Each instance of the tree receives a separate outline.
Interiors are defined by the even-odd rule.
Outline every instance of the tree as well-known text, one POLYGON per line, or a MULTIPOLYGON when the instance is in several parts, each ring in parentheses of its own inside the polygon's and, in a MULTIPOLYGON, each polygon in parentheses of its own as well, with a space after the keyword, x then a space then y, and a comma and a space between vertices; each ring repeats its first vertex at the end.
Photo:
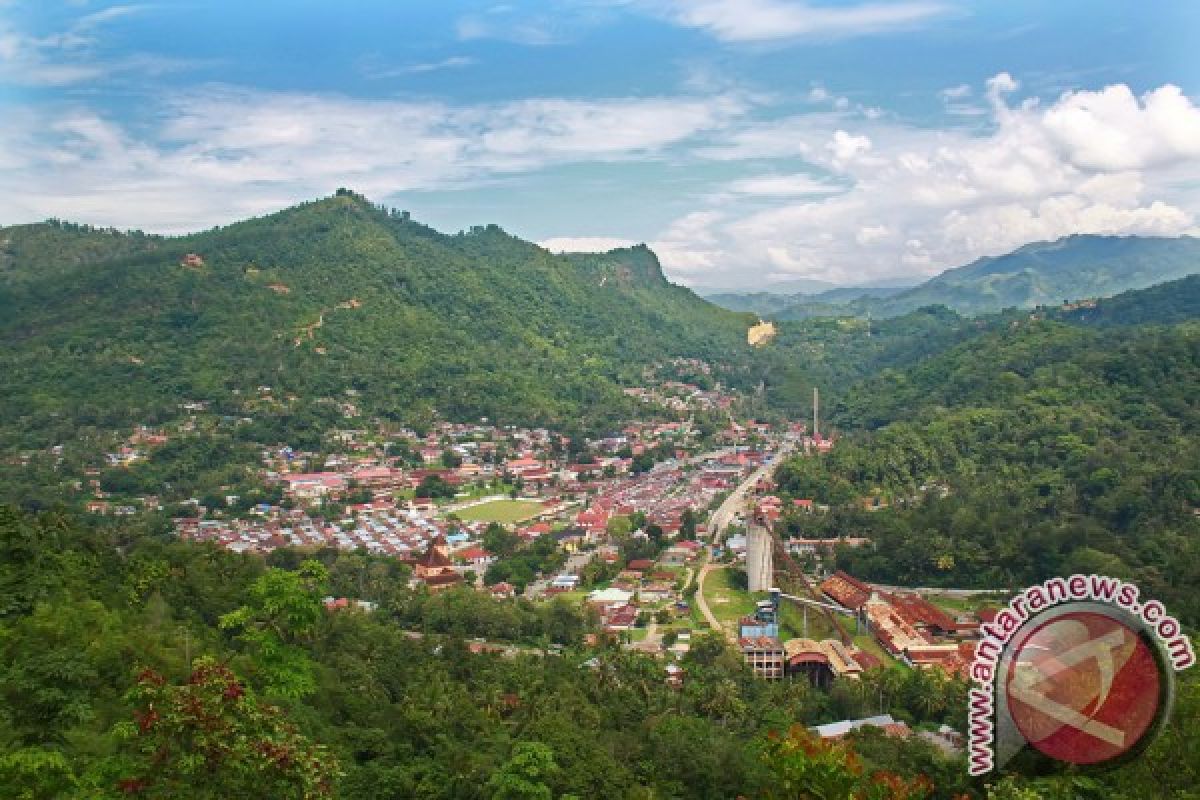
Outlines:
POLYGON ((560 770, 554 759, 553 751, 547 745, 537 742, 517 742, 510 758, 488 779, 487 786, 492 800, 551 800, 552 792, 546 781, 552 779, 560 770))
POLYGON ((456 491, 452 485, 439 475, 430 474, 425 477, 418 486, 415 492, 416 497, 441 498, 451 498, 455 496, 456 491))
POLYGON ((134 721, 119 724, 115 732, 124 741, 118 786, 123 794, 152 799, 186 797, 201 800, 256 796, 316 800, 332 797, 339 766, 327 749, 297 732, 277 708, 261 703, 250 689, 241 683, 231 670, 209 658, 200 659, 184 685, 174 685, 152 670, 142 670, 127 699, 135 704, 134 721))
POLYGON ((929 796, 934 788, 931 781, 924 776, 907 779, 893 772, 878 770, 869 774, 849 744, 824 741, 797 724, 785 734, 772 733, 768 736, 763 754, 771 776, 765 796, 774 800, 898 800, 918 800, 929 796))
POLYGON ((505 558, 513 554, 521 543, 520 537, 499 523, 492 522, 487 526, 481 540, 484 549, 498 558, 505 558))
POLYGON ((220 626, 231 631, 251 649, 253 667, 260 673, 268 690, 289 697, 301 697, 312 693, 316 689, 311 660, 299 644, 309 640, 324 613, 322 598, 327 588, 328 572, 320 562, 307 559, 296 572, 270 568, 251 585, 249 603, 221 617, 220 626))
POLYGON ((689 508, 682 511, 679 534, 679 538, 683 540, 694 540, 695 538, 698 516, 693 509, 689 508))

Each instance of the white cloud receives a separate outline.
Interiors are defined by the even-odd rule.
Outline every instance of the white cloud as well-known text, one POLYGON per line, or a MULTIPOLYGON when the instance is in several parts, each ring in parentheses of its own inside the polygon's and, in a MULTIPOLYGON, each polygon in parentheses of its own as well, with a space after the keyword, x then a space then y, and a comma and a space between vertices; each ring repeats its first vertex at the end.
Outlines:
POLYGON ((855 240, 859 245, 868 246, 890 238, 894 233, 887 225, 861 226, 855 235, 855 240))
POLYGON ((595 253, 604 252, 619 248, 628 248, 638 243, 634 240, 617 237, 574 237, 567 236, 563 237, 554 237, 537 242, 538 245, 554 253, 585 252, 595 253))
POLYGON ((571 40, 578 32, 591 26, 595 16, 586 6, 574 7, 559 5, 548 12, 532 12, 514 5, 496 4, 477 12, 468 13, 459 17, 455 25, 457 37, 463 41, 488 39, 534 47, 563 44, 571 40))
POLYGON ((986 98, 987 129, 934 129, 903 124, 895 115, 834 110, 830 93, 817 110, 792 97, 803 113, 789 113, 779 98, 722 87, 674 96, 583 99, 537 98, 481 105, 454 105, 426 100, 367 100, 336 96, 211 87, 163 100, 135 128, 80 106, 7 106, 0 132, 0 222, 56 216, 107 225, 180 233, 259 214, 348 185, 381 202, 407 191, 468 189, 510 175, 536 175, 547 168, 575 164, 628 165, 605 175, 608 182, 628 181, 633 204, 639 184, 635 164, 654 161, 686 173, 694 204, 658 233, 611 224, 595 236, 557 236, 542 243, 555 249, 607 249, 648 238, 673 278, 713 284, 742 285, 748 276, 799 274, 848 283, 924 275, 1032 241, 1083 232, 1176 234, 1195 231, 1200 196, 1200 108, 1171 85, 1137 96, 1123 85, 1066 94, 1050 102, 1010 99, 1020 87, 1015 77, 1002 72, 982 87, 950 87, 953 99, 986 98))
POLYGON ((945 111, 949 114, 956 116, 985 116, 988 112, 988 108, 971 101, 975 90, 968 84, 961 84, 940 90, 938 94, 942 101, 945 111))
POLYGON ((833 164, 839 168, 843 168, 848 164, 871 149, 872 143, 866 135, 852 135, 842 130, 837 130, 826 146, 833 153, 833 164))
POLYGON ((165 122, 157 130, 137 134, 85 109, 62 113, 29 110, 6 121, 4 168, 0 173, 0 220, 59 216, 108 225, 139 227, 167 232, 192 230, 267 211, 347 185, 380 200, 403 191, 471 186, 499 175, 527 172, 558 164, 655 158, 667 148, 728 126, 748 109, 747 101, 734 94, 699 97, 576 99, 545 98, 482 106, 453 106, 432 102, 374 101, 318 95, 260 92, 219 86, 172 99, 160 113, 165 122))
POLYGON ((946 13, 949 9, 944 3, 921 0, 898 2, 875 2, 836 6, 811 4, 794 0, 645 0, 640 4, 679 25, 702 30, 720 40, 728 42, 762 42, 814 36, 849 36, 871 34, 915 25, 946 13))
MULTIPOLYGON (((736 130, 721 143, 699 150, 702 156, 724 160, 774 158, 801 159, 816 168, 834 171, 849 185, 840 193, 815 197, 781 195, 780 202, 767 209, 723 195, 722 216, 695 252, 678 243, 662 258, 668 271, 686 280, 727 281, 740 271, 772 270, 848 283, 930 275, 981 256, 1006 252, 1030 241, 1049 240, 1076 233, 1172 235, 1198 232, 1195 214, 1200 204, 1195 188, 1200 174, 1200 108, 1170 85, 1137 97, 1124 85, 1067 94, 1044 106, 1033 99, 1011 106, 1005 99, 1021 87, 1013 76, 1001 72, 986 83, 991 128, 985 132, 919 128, 884 119, 868 119, 850 128, 844 115, 812 114, 736 130)), ((962 99, 974 93, 955 86, 949 96, 962 99)))
POLYGON ((1182 160, 1200 158, 1200 110, 1175 86, 1167 85, 1146 94, 1139 100, 1126 85, 1113 85, 1100 90, 1069 93, 1044 114, 1044 126, 1072 163, 1083 169, 1111 171, 1163 165, 1182 160))
POLYGON ((21 86, 68 86, 104 78, 117 74, 156 74, 186 66, 189 62, 179 59, 133 54, 114 59, 100 59, 94 53, 99 28, 113 20, 140 12, 149 7, 141 5, 119 5, 106 8, 78 17, 64 29, 44 36, 34 36, 19 30, 0 18, 0 83, 21 86))

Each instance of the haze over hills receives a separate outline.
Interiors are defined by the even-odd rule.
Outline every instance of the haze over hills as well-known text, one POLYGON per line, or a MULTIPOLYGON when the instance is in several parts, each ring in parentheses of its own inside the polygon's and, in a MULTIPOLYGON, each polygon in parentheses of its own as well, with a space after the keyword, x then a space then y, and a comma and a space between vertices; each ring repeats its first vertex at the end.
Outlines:
POLYGON ((791 296, 799 294, 816 294, 837 288, 837 284, 823 280, 802 278, 775 282, 750 287, 718 286, 698 286, 693 289, 702 296, 708 298, 719 295, 760 294, 783 296, 791 296))
POLYGON ((779 315, 800 304, 812 312, 804 316, 819 316, 818 309, 827 308, 831 314, 836 314, 838 306, 864 298, 881 298, 890 297, 905 291, 909 287, 876 287, 858 286, 854 287, 835 287, 812 294, 783 295, 769 292, 705 294, 705 298, 718 305, 731 310, 752 312, 761 315, 779 315))
POLYGON ((1162 237, 1075 235, 1052 242, 1032 243, 1005 255, 980 259, 970 264, 949 270, 913 288, 901 290, 858 290, 852 287, 816 295, 794 296, 786 306, 780 298, 753 295, 709 297, 722 306, 793 319, 815 316, 871 313, 875 317, 895 316, 928 305, 944 305, 966 315, 978 315, 1013 307, 1026 308, 1110 296, 1132 289, 1140 289, 1200 272, 1200 238, 1185 236, 1174 238, 1162 237))

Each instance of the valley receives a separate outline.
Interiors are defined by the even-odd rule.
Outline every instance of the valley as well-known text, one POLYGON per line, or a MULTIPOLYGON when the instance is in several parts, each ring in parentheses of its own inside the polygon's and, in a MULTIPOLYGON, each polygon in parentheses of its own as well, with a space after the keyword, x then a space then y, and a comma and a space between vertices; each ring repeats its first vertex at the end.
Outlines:
MULTIPOLYGON (((147 662, 167 682, 189 673, 199 653, 217 654, 260 695, 305 722, 348 796, 385 773, 406 793, 449 762, 422 730, 457 743, 536 727, 580 796, 620 793, 658 778, 613 753, 660 748, 665 717, 684 730, 670 747, 725 753, 702 777, 679 775, 679 786, 769 786, 776 778, 742 744, 804 722, 811 735, 887 715, 886 764, 901 757, 938 782, 938 797, 976 790, 962 772, 966 673, 981 628, 1014 589, 1056 574, 1090 570, 1134 580, 1195 625, 1200 506, 1195 393, 1200 367, 1194 276, 1083 303, 965 315, 940 306, 862 321, 851 315, 774 321, 769 336, 753 337, 757 316, 720 309, 667 280, 649 248, 557 257, 490 226, 448 237, 348 191, 274 215, 179 239, 95 231, 62 223, 6 231, 10 254, 0 275, 7 382, 0 392, 2 591, 9 626, 0 646, 9 662, 38 664, 35 648, 84 670, 37 707, 9 701, 10 742, 44 748, 43 723, 101 740, 128 710, 123 669, 95 672, 94 614, 125 632, 102 663, 147 662), (747 588, 760 537, 770 537, 778 595, 747 588), (357 672, 371 701, 351 699, 337 675, 357 672), (812 429, 814 387, 822 391, 821 432, 812 429)), ((78 754, 72 780, 95 787, 115 761, 78 754)), ((5 673, 4 696, 45 684, 50 673, 5 673)), ((474 775, 496 768, 486 748, 457 756, 474 775)), ((1113 787, 1146 781, 1148 766, 1131 766, 1112 775, 1113 787)), ((1195 733, 1186 726, 1154 752, 1167 759, 1195 733)), ((1185 682, 1185 710, 1194 708, 1195 683, 1185 682)))

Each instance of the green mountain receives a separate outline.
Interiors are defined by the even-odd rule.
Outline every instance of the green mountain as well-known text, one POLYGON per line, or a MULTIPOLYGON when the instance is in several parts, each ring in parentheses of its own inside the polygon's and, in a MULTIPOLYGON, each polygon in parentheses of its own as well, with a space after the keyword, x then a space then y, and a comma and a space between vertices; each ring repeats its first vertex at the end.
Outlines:
POLYGON ((37 448, 73 437, 81 425, 108 429, 161 419, 185 400, 206 401, 225 413, 241 415, 239 398, 268 386, 276 399, 295 397, 294 415, 328 416, 329 400, 347 401, 401 421, 414 422, 432 417, 548 423, 610 419, 628 408, 619 388, 647 363, 677 355, 723 360, 746 351, 745 330, 752 319, 718 308, 664 278, 655 256, 645 246, 599 255, 559 257, 490 225, 447 236, 344 190, 332 197, 218 229, 177 238, 96 230, 57 222, 0 229, 0 369, 7 377, 0 389, 0 441, 37 448))
MULTIPOLYGON (((1025 314, 910 365, 882 371, 846 392, 829 417, 845 434, 829 458, 794 460, 779 480, 786 492, 832 505, 835 510, 804 535, 854 533, 872 538, 872 547, 839 555, 839 565, 855 574, 892 584, 1020 587, 1053 575, 1097 572, 1133 580, 1190 622, 1200 619, 1195 586, 1200 577, 1200 409, 1195 388, 1200 384, 1200 325, 1195 320, 1172 326, 1098 327, 1031 318, 1025 314), (863 501, 889 509, 887 513, 863 511, 863 501)), ((1151 308, 1158 290, 1148 290, 1140 301, 1151 308)))
POLYGON ((1186 236, 1175 238, 1156 237, 1077 235, 1050 242, 1032 243, 1003 256, 983 258, 965 266, 949 270, 916 287, 895 293, 835 294, 800 298, 787 308, 772 313, 782 320, 848 314, 882 317, 900 315, 924 306, 943 305, 970 316, 1014 308, 1053 306, 1109 296, 1133 289, 1140 289, 1200 272, 1200 239, 1186 236))

